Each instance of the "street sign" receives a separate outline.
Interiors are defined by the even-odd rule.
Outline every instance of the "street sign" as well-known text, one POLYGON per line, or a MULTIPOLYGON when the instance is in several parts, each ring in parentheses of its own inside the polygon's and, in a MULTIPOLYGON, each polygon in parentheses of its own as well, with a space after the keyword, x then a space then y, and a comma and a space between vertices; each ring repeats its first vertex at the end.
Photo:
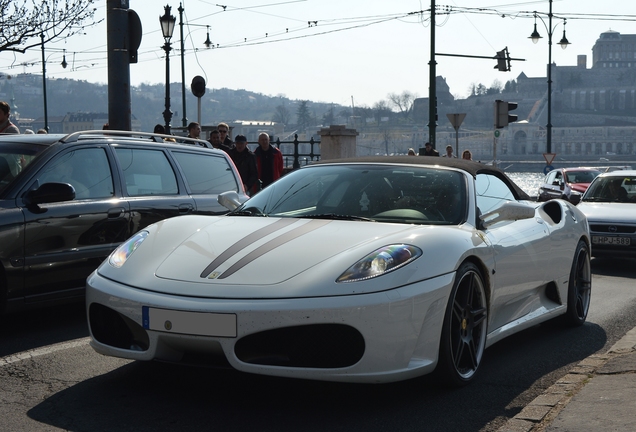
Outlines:
POLYGON ((454 129, 457 131, 462 123, 465 117, 466 117, 466 113, 448 113, 446 115, 454 129))
POLYGON ((545 160, 547 165, 551 165, 556 156, 556 153, 543 153, 543 156, 545 160))

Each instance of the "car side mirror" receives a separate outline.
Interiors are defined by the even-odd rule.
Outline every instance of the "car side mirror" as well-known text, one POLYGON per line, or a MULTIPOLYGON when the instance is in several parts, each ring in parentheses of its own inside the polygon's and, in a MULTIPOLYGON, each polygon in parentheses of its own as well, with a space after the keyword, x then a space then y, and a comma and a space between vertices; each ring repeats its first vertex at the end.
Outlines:
POLYGON ((532 218, 535 216, 535 208, 529 205, 512 201, 509 201, 498 208, 490 212, 484 214, 480 216, 483 228, 487 228, 497 223, 503 221, 513 221, 532 218))
POLYGON ((75 199, 75 190, 72 185, 65 183, 58 183, 53 182, 49 183, 45 183, 36 189, 28 191, 23 198, 25 205, 31 206, 48 203, 70 201, 75 199))
POLYGON ((242 203, 239 198, 238 192, 234 191, 227 191, 218 195, 217 201, 224 207, 230 210, 234 210, 239 207, 242 203))

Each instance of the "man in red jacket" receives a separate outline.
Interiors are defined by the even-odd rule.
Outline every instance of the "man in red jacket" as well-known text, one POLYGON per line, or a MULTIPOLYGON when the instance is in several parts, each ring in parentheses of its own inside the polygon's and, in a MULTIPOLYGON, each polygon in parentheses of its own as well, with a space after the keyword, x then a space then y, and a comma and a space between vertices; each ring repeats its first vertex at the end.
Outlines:
POLYGON ((263 132, 259 134, 258 140, 259 146, 254 152, 257 162, 258 176, 263 188, 280 178, 283 172, 283 158, 280 150, 270 145, 269 135, 263 132))

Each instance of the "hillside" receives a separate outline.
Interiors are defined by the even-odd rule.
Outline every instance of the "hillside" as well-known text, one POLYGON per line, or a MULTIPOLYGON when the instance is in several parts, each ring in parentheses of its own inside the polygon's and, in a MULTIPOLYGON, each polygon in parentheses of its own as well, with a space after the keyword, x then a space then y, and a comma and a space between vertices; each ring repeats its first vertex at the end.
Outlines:
MULTIPOLYGON (((243 120, 280 121, 281 112, 288 114, 284 119, 288 130, 296 122, 298 108, 303 101, 291 100, 281 95, 270 96, 245 90, 222 89, 208 89, 201 101, 201 119, 203 124, 209 125, 224 121, 243 120)), ((47 79, 47 108, 49 118, 65 115, 70 112, 108 112, 108 89, 106 84, 96 84, 68 79, 47 79)), ((21 117, 36 119, 44 116, 41 75, 22 74, 0 82, 0 100, 10 101, 13 95, 14 102, 21 117)), ((141 121, 142 130, 152 131, 155 124, 164 124, 163 114, 165 107, 165 87, 161 85, 144 85, 131 88, 132 115, 141 121)), ((173 113, 172 126, 182 126, 182 96, 180 83, 171 83, 171 109, 173 113)), ((344 107, 326 103, 315 103, 307 100, 306 106, 312 119, 319 125, 323 116, 331 111, 340 112, 344 107)), ((188 83, 186 87, 186 112, 188 121, 197 121, 198 114, 197 99, 192 94, 188 83)))

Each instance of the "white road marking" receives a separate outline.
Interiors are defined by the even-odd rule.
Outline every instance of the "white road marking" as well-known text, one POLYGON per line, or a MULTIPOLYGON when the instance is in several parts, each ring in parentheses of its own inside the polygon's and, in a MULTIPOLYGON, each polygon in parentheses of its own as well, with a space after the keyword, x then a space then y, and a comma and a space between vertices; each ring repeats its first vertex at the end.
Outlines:
POLYGON ((70 341, 47 346, 14 354, 0 358, 0 367, 21 361, 63 350, 70 349, 86 345, 90 342, 90 337, 86 337, 70 341))

